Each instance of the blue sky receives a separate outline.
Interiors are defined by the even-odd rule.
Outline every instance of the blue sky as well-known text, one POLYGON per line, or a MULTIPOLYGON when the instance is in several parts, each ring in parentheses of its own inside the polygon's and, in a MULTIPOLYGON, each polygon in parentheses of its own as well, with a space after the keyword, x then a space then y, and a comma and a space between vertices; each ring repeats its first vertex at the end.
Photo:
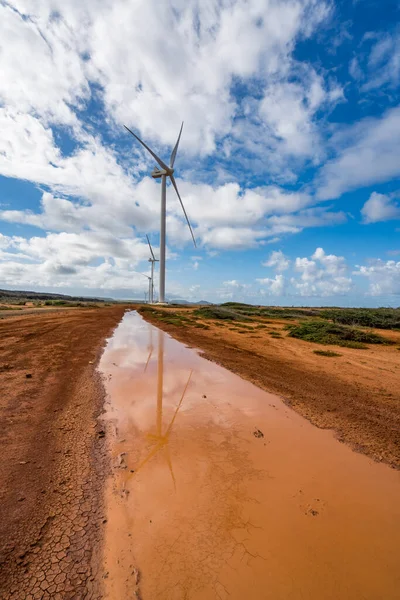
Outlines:
POLYGON ((164 159, 168 159, 183 119, 184 127, 174 173, 199 245, 195 250, 173 189, 167 192, 167 297, 221 302, 234 299, 257 304, 398 306, 400 302, 400 2, 367 0, 335 2, 316 0, 167 0, 161 4, 155 0, 89 0, 80 4, 74 0, 0 1, 0 128, 0 288, 29 289, 130 298, 144 297, 149 269, 146 232, 158 253, 160 185, 149 176, 154 163, 122 126, 126 124, 147 141, 164 159))

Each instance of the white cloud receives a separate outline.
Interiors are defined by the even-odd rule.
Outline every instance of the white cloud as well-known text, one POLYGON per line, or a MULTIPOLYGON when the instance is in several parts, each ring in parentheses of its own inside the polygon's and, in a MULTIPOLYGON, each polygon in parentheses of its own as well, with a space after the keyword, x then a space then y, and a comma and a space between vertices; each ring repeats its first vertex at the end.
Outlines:
POLYGON ((276 271, 281 272, 289 268, 290 264, 290 260, 286 258, 282 251, 280 250, 278 251, 273 251, 265 262, 262 262, 262 265, 266 267, 273 267, 276 271))
MULTIPOLYGON (((339 86, 329 91, 325 90, 322 78, 312 69, 304 69, 303 77, 296 83, 287 81, 279 82, 272 81, 266 89, 260 105, 260 114, 271 133, 280 143, 279 148, 284 154, 298 156, 311 156, 316 163, 321 150, 319 129, 314 119, 316 112, 323 107, 327 108, 341 99, 343 95, 339 86)), ((297 78, 301 68, 297 65, 297 78)))
POLYGON ((367 69, 367 80, 362 89, 365 91, 381 88, 386 85, 392 87, 396 87, 400 82, 400 28, 398 28, 392 33, 387 32, 377 35, 377 41, 372 47, 371 51, 368 58, 367 69))
POLYGON ((300 210, 312 202, 309 195, 299 192, 286 192, 277 186, 268 186, 251 189, 243 189, 236 183, 227 183, 217 187, 206 184, 198 184, 184 181, 179 184, 181 192, 185 198, 185 203, 192 218, 203 226, 239 226, 243 227, 257 225, 266 217, 273 215, 289 214, 300 210))
POLYGON ((400 219, 400 205, 394 201, 394 199, 386 195, 373 192, 370 197, 364 205, 361 210, 364 223, 372 223, 397 219, 400 219))
POLYGON ((74 0, 40 0, 33 4, 25 0, 16 0, 13 7, 1 5, 2 34, 1 41, 2 72, 8 84, 3 88, 3 102, 24 112, 39 115, 48 122, 70 124, 76 122, 75 110, 94 96, 90 84, 99 84, 97 94, 104 102, 109 121, 138 127, 143 134, 164 144, 171 144, 175 137, 178 124, 183 117, 187 124, 183 146, 195 153, 206 154, 215 150, 216 139, 229 133, 234 115, 238 108, 230 89, 235 77, 245 81, 255 76, 264 78, 286 71, 292 60, 291 55, 296 39, 309 36, 329 14, 328 4, 320 0, 250 0, 244 4, 239 0, 223 4, 217 0, 197 1, 167 0, 161 4, 155 0, 116 1, 95 0, 79 3, 74 0), (41 65, 39 71, 32 69, 32 64, 41 65), (173 35, 166 36, 166 31, 173 31, 173 35))
POLYGON ((261 239, 265 237, 266 232, 262 230, 255 230, 250 227, 246 228, 234 227, 216 227, 202 234, 203 243, 217 249, 232 250, 237 250, 252 247, 256 247, 261 239))
POLYGON ((295 269, 300 275, 300 279, 293 277, 291 279, 291 283, 296 292, 302 296, 315 296, 322 297, 343 295, 350 291, 352 284, 351 278, 347 276, 348 268, 344 257, 333 255, 327 255, 322 248, 317 248, 311 258, 303 257, 297 257, 295 261, 295 269))
POLYGON ((360 67, 358 58, 357 57, 353 57, 349 65, 349 72, 353 79, 358 80, 362 79, 363 77, 363 73, 360 67))
POLYGON ((250 287, 250 284, 243 284, 236 280, 231 280, 223 282, 223 285, 227 287, 236 289, 241 290, 246 289, 250 287))
POLYGON ((92 289, 145 289, 146 278, 135 272, 139 264, 148 259, 148 249, 147 244, 136 239, 125 239, 98 232, 83 232, 79 234, 62 232, 49 234, 44 237, 33 237, 29 239, 15 236, 11 237, 2 236, 0 244, 8 250, 7 260, 0 263, 0 278, 4 284, 11 286, 69 287, 92 289))
MULTIPOLYGON (((84 3, 73 0, 40 0, 33 4, 27 0, 15 0, 13 6, 1 5, 0 60, 3 78, 0 93, 0 175, 32 182, 44 188, 40 206, 28 210, 2 209, 0 217, 4 222, 32 225, 45 231, 75 234, 88 231, 127 239, 141 233, 159 230, 159 186, 149 177, 138 180, 149 160, 123 131, 122 123, 136 127, 151 143, 172 145, 181 119, 186 121, 181 147, 183 164, 188 166, 188 157, 212 154, 219 142, 229 149, 233 136, 238 147, 247 147, 246 130, 238 136, 235 122, 240 121, 245 105, 232 94, 232 85, 240 80, 245 87, 261 82, 262 95, 249 91, 246 97, 257 104, 256 112, 263 115, 262 132, 267 124, 273 137, 282 141, 281 154, 306 154, 307 136, 318 108, 336 101, 336 89, 311 67, 292 58, 296 42, 310 35, 330 14, 329 4, 321 0, 249 0, 245 5, 239 0, 229 2, 168 0, 161 5, 155 0, 124 1, 90 0, 84 3), (274 114, 270 98, 288 98, 292 120, 290 132, 285 130, 282 116, 274 114), (169 28, 175 35, 164 36, 169 28), (112 140, 106 147, 103 139, 112 140)), ((230 182, 215 186, 197 183, 195 171, 187 171, 195 181, 178 181, 198 240, 210 250, 254 247, 280 234, 297 232, 324 219, 302 212, 313 203, 308 193, 285 192, 275 185, 250 190, 230 182)), ((189 232, 183 228, 181 210, 173 194, 169 189, 167 226, 169 242, 179 247, 190 242, 189 232)), ((271 152, 270 139, 258 146, 264 156, 271 152)))
MULTIPOLYGON (((22 2, 16 2, 15 8, 6 4, 0 4, 0 21, 1 25, 0 54, 2 81, 0 93, 1 104, 16 107, 22 113, 30 113, 40 115, 44 121, 72 125, 78 121, 71 106, 79 107, 90 97, 90 90, 85 71, 85 66, 81 56, 82 46, 83 23, 80 28, 72 27, 62 16, 56 17, 54 12, 48 14, 46 19, 41 18, 30 4, 29 17, 22 2)), ((36 9, 45 4, 50 8, 50 3, 36 2, 36 9)))
POLYGON ((400 107, 386 111, 382 118, 367 118, 353 126, 345 129, 333 137, 332 143, 338 152, 338 157, 331 160, 322 167, 317 182, 317 196, 323 200, 339 197, 343 193, 358 187, 367 186, 382 181, 389 180, 400 175, 400 107))
POLYGON ((229 91, 234 78, 248 79, 256 75, 265 77, 287 68, 294 42, 298 36, 310 35, 314 27, 327 16, 326 4, 312 0, 277 1, 273 0, 250 0, 245 4, 236 0, 227 4, 212 0, 205 2, 165 2, 161 4, 155 0, 139 0, 135 3, 115 2, 107 6, 100 18, 95 18, 90 37, 90 68, 104 88, 104 100, 109 112, 120 123, 125 122, 139 128, 142 133, 165 144, 171 144, 175 137, 177 125, 181 117, 187 124, 183 145, 193 152, 204 154, 214 151, 216 139, 230 132, 233 117, 239 108, 229 91), (167 30, 175 32, 166 41, 165 34, 167 30))
POLYGON ((277 296, 282 296, 285 291, 286 281, 285 277, 281 274, 276 274, 275 278, 264 278, 256 279, 257 282, 267 289, 262 291, 264 291, 264 294, 266 290, 269 294, 277 296))
POLYGON ((385 262, 380 259, 375 259, 367 266, 358 266, 358 270, 354 271, 354 275, 365 277, 369 283, 369 292, 372 296, 389 295, 400 295, 400 261, 389 260, 385 262))

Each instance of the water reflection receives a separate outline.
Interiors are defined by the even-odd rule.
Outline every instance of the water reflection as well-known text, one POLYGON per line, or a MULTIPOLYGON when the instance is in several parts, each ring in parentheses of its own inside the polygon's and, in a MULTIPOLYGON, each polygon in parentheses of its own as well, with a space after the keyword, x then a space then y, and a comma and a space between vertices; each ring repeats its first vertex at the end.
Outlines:
MULTIPOLYGON (((170 472, 174 487, 176 490, 176 480, 172 465, 170 450, 168 445, 170 437, 175 420, 182 405, 192 374, 191 370, 181 396, 170 421, 164 433, 163 432, 163 408, 164 374, 164 332, 157 329, 157 391, 156 414, 156 433, 146 432, 145 436, 152 446, 151 450, 139 464, 134 471, 134 475, 138 473, 148 462, 162 450, 163 450, 167 465, 170 472)), ((146 372, 154 350, 153 343, 153 327, 149 326, 149 352, 144 371, 146 372)))
POLYGON ((400 545, 400 487, 397 473, 374 463, 339 443, 329 432, 314 427, 274 397, 208 361, 150 325, 134 312, 127 314, 109 342, 101 363, 109 399, 109 418, 115 428, 115 441, 110 443, 113 455, 123 459, 114 470, 106 496, 107 518, 104 547, 105 599, 140 597, 161 600, 201 600, 257 598, 354 598, 395 600, 398 596, 398 549, 400 545), (265 437, 253 436, 259 428, 265 437))

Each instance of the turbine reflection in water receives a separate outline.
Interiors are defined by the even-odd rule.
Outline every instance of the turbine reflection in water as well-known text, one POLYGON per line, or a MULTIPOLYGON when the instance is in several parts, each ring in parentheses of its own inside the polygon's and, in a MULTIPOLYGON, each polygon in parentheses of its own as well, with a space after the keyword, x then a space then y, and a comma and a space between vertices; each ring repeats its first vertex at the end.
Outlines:
MULTIPOLYGON (((150 441, 153 446, 147 455, 136 468, 133 476, 137 474, 159 451, 164 450, 166 460, 172 479, 175 490, 176 488, 176 481, 173 470, 169 447, 169 439, 175 420, 183 402, 193 371, 191 370, 179 401, 171 420, 165 432, 163 434, 163 394, 164 372, 164 332, 158 329, 158 335, 157 340, 158 344, 157 361, 157 392, 156 415, 156 434, 147 433, 146 438, 150 441)), ((154 349, 153 344, 152 335, 153 327, 150 327, 150 337, 149 352, 144 371, 145 373, 148 366, 154 349)))

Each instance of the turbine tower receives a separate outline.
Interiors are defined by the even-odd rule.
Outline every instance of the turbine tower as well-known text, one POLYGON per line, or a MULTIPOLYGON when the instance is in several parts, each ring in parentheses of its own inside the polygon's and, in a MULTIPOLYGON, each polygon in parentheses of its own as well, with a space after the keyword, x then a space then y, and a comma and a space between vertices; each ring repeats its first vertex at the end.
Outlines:
POLYGON ((159 288, 159 303, 165 303, 165 263, 166 241, 166 183, 167 177, 169 177, 178 197, 192 237, 195 248, 196 243, 190 222, 178 190, 174 175, 174 165, 180 140, 183 127, 183 121, 176 144, 171 154, 170 161, 170 165, 168 166, 134 133, 130 129, 124 125, 125 129, 134 137, 138 140, 141 145, 148 151, 158 164, 160 168, 155 167, 150 175, 155 179, 161 178, 161 208, 160 231, 160 265, 159 288))
MULTIPOLYGON (((135 273, 143 276, 147 278, 148 280, 149 286, 148 295, 149 301, 148 299, 149 304, 151 302, 150 298, 151 298, 152 289, 153 285, 152 277, 145 274, 137 271, 132 271, 135 273)), ((147 292, 144 292, 145 298, 145 303, 146 301, 147 292)))
POLYGON ((146 236, 148 243, 151 255, 151 256, 148 260, 151 264, 151 293, 149 301, 151 303, 155 302, 154 301, 154 267, 156 262, 159 262, 159 260, 155 258, 151 244, 148 236, 146 233, 146 236))

